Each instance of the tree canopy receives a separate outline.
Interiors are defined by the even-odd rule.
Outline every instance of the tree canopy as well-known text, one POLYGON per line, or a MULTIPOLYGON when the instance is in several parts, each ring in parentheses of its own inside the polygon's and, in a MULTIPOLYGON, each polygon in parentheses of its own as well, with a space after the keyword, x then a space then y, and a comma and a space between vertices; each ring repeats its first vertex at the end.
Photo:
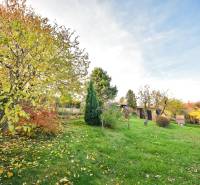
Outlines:
POLYGON ((173 99, 169 99, 168 102, 166 109, 171 112, 173 116, 176 116, 176 114, 179 114, 183 113, 184 107, 184 105, 182 101, 174 98, 173 99))
POLYGON ((112 86, 111 83, 111 77, 107 74, 106 70, 105 72, 102 68, 96 68, 92 71, 91 78, 92 82, 93 80, 95 91, 96 89, 97 97, 99 98, 100 104, 102 104, 106 102, 115 98, 117 94, 118 91, 116 86, 112 86))
POLYGON ((128 90, 127 94, 126 95, 127 102, 129 107, 134 108, 138 107, 137 106, 137 102, 136 97, 133 91, 132 90, 128 90))

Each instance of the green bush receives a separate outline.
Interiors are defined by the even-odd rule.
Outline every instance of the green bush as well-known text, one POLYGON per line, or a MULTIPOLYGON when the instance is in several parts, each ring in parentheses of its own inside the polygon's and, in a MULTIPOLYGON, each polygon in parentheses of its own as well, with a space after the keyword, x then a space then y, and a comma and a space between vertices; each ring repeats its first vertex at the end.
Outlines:
POLYGON ((113 105, 112 106, 106 107, 101 115, 101 120, 102 118, 103 124, 104 126, 110 128, 115 128, 118 122, 122 117, 123 116, 119 108, 113 105))
POLYGON ((168 126, 170 122, 168 118, 164 116, 158 116, 156 120, 157 125, 161 127, 167 127, 168 126))

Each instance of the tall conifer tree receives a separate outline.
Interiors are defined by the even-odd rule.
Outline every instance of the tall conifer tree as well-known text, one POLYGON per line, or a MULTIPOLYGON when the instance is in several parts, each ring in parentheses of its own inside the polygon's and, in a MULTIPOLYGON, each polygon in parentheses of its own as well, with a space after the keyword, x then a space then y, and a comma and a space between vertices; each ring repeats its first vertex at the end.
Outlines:
POLYGON ((94 125, 99 125, 101 124, 100 115, 100 109, 99 102, 97 98, 95 90, 93 86, 93 82, 91 81, 90 81, 88 89, 86 101, 85 114, 85 121, 87 124, 94 125))

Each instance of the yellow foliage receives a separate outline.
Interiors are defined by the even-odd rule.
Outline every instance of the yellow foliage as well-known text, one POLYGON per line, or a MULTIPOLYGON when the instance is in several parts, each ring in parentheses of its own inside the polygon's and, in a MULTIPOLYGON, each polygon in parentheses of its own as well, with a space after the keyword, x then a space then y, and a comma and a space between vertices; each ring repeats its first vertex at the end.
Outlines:
POLYGON ((197 110, 193 110, 193 111, 189 113, 190 116, 196 119, 200 119, 200 109, 195 109, 197 110))
POLYGON ((13 173, 11 172, 7 172, 8 179, 9 178, 13 176, 13 173))
POLYGON ((3 174, 4 170, 1 166, 0 169, 0 175, 3 174))

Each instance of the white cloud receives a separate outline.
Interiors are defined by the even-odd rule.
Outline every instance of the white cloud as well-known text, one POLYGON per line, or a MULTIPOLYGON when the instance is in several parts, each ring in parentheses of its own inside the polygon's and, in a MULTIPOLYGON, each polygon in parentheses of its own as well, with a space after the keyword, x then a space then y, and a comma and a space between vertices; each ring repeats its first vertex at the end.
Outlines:
MULTIPOLYGON (((167 91, 169 96, 171 97, 175 97, 181 100, 186 102, 191 101, 189 102, 194 102, 199 100, 199 93, 200 81, 187 78, 168 79, 161 79, 153 78, 149 78, 146 82, 153 88, 157 88, 162 91, 167 91)), ((141 84, 144 85, 146 84, 141 84)))
POLYGON ((29 0, 31 4, 37 11, 42 13, 42 15, 50 17, 52 19, 56 19, 59 23, 71 28, 75 30, 80 37, 79 39, 83 48, 84 46, 89 53, 91 64, 91 69, 94 67, 99 67, 99 66, 108 71, 108 74, 112 76, 113 84, 117 84, 119 91, 119 96, 124 95, 128 89, 128 88, 132 88, 136 89, 140 85, 140 81, 144 73, 142 51, 132 35, 121 27, 116 20, 111 8, 106 2, 89 0, 84 1, 72 0, 65 1, 63 0, 59 1, 59 6, 56 1, 50 0, 46 5, 47 1, 29 0))
POLYGON ((171 37, 172 37, 174 33, 174 30, 172 30, 164 32, 156 33, 153 35, 147 36, 149 37, 144 38, 144 42, 146 43, 151 42, 160 42, 162 40, 163 41, 164 40, 168 40, 170 36, 171 37))
MULTIPOLYGON (((52 0, 28 0, 28 3, 40 14, 49 18, 51 21, 56 20, 58 23, 75 30, 80 37, 79 39, 82 47, 86 48, 89 54, 91 62, 91 70, 95 67, 101 67, 106 70, 113 80, 113 84, 116 84, 119 90, 119 97, 124 96, 128 89, 130 88, 136 91, 141 85, 150 84, 153 88, 164 89, 170 89, 171 94, 186 101, 190 100, 195 101, 200 99, 199 95, 200 87, 198 80, 191 79, 185 78, 187 77, 172 79, 155 77, 149 70, 146 65, 145 57, 148 50, 145 50, 145 45, 153 49, 155 45, 166 40, 173 35, 174 38, 174 30, 158 33, 153 30, 155 24, 159 23, 166 19, 165 14, 159 19, 149 21, 148 16, 144 14, 147 20, 143 22, 143 16, 141 11, 138 20, 137 25, 132 25, 134 32, 130 30, 125 29, 116 17, 117 14, 111 5, 112 1, 94 0, 58 0, 60 1, 52 0), (151 28, 150 34, 140 38, 135 38, 141 30, 143 30, 151 28)), ((153 69, 159 67, 163 63, 153 63, 151 68, 153 69)), ((157 59, 155 50, 152 50, 152 55, 153 59, 157 59)), ((167 75, 167 71, 161 71, 161 73, 167 75)), ((162 62, 167 62, 164 58, 162 62)), ((168 15, 170 10, 167 10, 168 15)))

